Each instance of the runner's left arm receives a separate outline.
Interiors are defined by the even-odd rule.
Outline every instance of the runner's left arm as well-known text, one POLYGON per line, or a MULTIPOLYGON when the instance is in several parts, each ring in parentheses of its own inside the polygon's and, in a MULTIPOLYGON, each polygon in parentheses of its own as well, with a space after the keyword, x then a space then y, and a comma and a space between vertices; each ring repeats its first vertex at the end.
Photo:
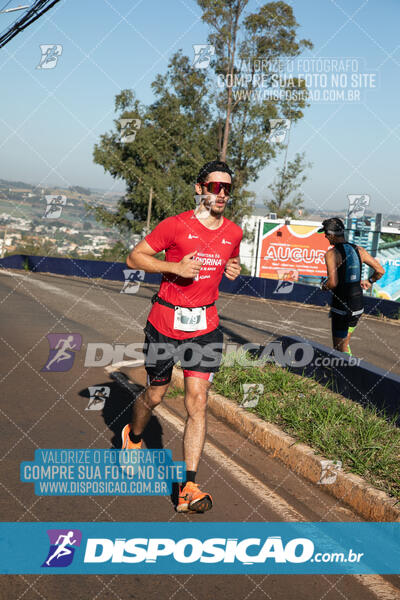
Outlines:
POLYGON ((239 256, 235 257, 232 257, 227 261, 225 270, 225 274, 228 279, 233 280, 234 280, 240 275, 241 269, 239 256))
POLYGON ((325 257, 325 261, 327 269, 327 280, 323 283, 322 288, 324 290, 330 290, 336 288, 338 284, 337 261, 336 252, 334 247, 326 252, 325 257))
POLYGON ((228 260, 226 264, 225 270, 225 274, 227 278, 231 280, 235 280, 240 274, 241 270, 239 253, 240 245, 243 235, 242 233, 238 242, 234 248, 232 252, 232 256, 228 260))

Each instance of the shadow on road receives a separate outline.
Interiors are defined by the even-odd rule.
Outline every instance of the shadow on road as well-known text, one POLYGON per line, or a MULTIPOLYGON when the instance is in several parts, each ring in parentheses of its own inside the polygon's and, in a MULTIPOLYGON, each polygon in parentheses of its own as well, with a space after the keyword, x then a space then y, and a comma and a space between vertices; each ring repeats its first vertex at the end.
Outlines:
MULTIPOLYGON (((114 434, 111 440, 113 447, 117 449, 121 449, 121 433, 123 428, 131 419, 133 404, 137 396, 141 394, 145 389, 143 386, 129 382, 126 376, 121 373, 112 373, 111 377, 116 380, 112 382, 94 382, 91 387, 101 388, 100 393, 96 409, 96 399, 91 397, 89 388, 85 388, 79 392, 80 396, 88 399, 88 406, 95 406, 90 410, 102 410, 102 416, 106 425, 114 434), (109 390, 108 395, 102 395, 101 391, 105 389, 109 390)), ((163 434, 162 427, 157 417, 153 415, 150 420, 143 434, 143 439, 147 448, 152 449, 160 449, 164 447, 162 438, 163 434)))
MULTIPOLYGON (((123 428, 131 419, 133 404, 135 400, 146 388, 138 384, 130 382, 127 376, 120 372, 114 372, 109 375, 115 381, 103 383, 94 383, 91 387, 93 392, 94 387, 99 388, 100 397, 97 403, 97 407, 104 403, 102 410, 102 415, 105 423, 114 435, 111 441, 114 449, 121 449, 121 432, 123 428), (108 396, 105 395, 104 389, 107 389, 108 396)), ((164 447, 163 442, 163 430, 159 419, 153 414, 148 424, 143 433, 143 438, 146 448, 151 449, 161 449, 164 447)), ((176 506, 178 499, 179 488, 177 483, 173 483, 170 498, 173 505, 176 506)), ((89 388, 85 388, 79 392, 80 396, 88 399, 88 407, 93 400, 96 406, 96 400, 91 396, 89 388)), ((94 408, 91 410, 98 410, 99 408, 94 408)))

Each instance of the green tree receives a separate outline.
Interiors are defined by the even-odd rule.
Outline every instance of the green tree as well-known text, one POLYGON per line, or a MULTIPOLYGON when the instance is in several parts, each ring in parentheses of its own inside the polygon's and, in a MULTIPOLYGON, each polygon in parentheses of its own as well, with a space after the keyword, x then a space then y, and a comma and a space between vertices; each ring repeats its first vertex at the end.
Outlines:
POLYGON ((102 254, 98 259, 99 260, 118 262, 125 262, 127 254, 129 253, 129 249, 119 240, 112 248, 105 249, 102 254))
POLYGON ((304 195, 301 191, 301 187, 308 177, 304 172, 306 168, 312 167, 311 163, 305 163, 305 153, 297 153, 294 159, 282 167, 277 169, 277 174, 272 184, 268 186, 270 192, 270 197, 264 202, 269 211, 277 214, 278 218, 287 217, 294 218, 299 210, 303 210, 304 195))
MULTIPOLYGON (((193 207, 195 177, 202 164, 217 157, 227 161, 235 173, 233 194, 226 215, 240 224, 245 215, 250 214, 254 195, 248 191, 248 185, 256 180, 261 169, 282 150, 282 145, 269 143, 266 132, 269 119, 289 118, 294 122, 302 117, 306 102, 305 95, 294 94, 291 100, 276 98, 260 99, 260 77, 256 60, 263 56, 265 64, 264 85, 270 84, 272 75, 267 65, 278 57, 293 58, 312 45, 309 40, 296 40, 297 24, 291 7, 284 2, 270 2, 260 7, 258 11, 243 15, 249 0, 196 0, 203 11, 203 19, 210 27, 209 43, 215 46, 215 54, 208 69, 197 69, 181 51, 172 56, 166 74, 158 75, 152 85, 155 101, 149 106, 140 105, 133 90, 123 90, 115 98, 115 130, 102 135, 94 150, 94 161, 115 178, 126 181, 126 194, 119 200, 116 211, 112 212, 99 205, 88 206, 98 219, 108 226, 116 226, 121 233, 141 232, 145 226, 150 189, 153 193, 151 226, 157 224, 161 219, 193 207), (134 142, 121 143, 121 118, 139 119, 141 123, 134 142), (238 84, 232 87, 230 77, 238 76, 238 84), (246 63, 247 73, 242 72, 246 63)), ((294 78, 291 84, 291 92, 305 91, 304 82, 294 78)))
POLYGON ((265 127, 268 119, 282 117, 297 120, 303 116, 302 109, 306 104, 303 98, 295 99, 298 91, 305 91, 304 82, 294 77, 290 83, 293 101, 289 103, 283 93, 281 100, 271 99, 260 102, 260 92, 264 91, 271 83, 274 70, 270 66, 279 59, 297 57, 304 48, 313 48, 312 43, 308 40, 296 41, 296 32, 298 24, 294 16, 292 7, 284 2, 270 2, 262 6, 255 12, 240 20, 249 0, 196 0, 203 11, 203 20, 213 29, 208 39, 215 48, 214 68, 219 80, 223 79, 227 85, 217 104, 223 123, 223 133, 220 146, 220 159, 225 160, 231 154, 229 143, 230 137, 232 147, 239 141, 239 148, 248 152, 248 163, 245 159, 245 152, 241 153, 241 170, 245 171, 248 164, 257 170, 266 164, 251 163, 252 156, 268 162, 273 151, 265 137, 265 127), (246 64, 246 78, 242 71, 246 64))
POLYGON ((95 216, 108 226, 115 226, 123 233, 131 231, 139 232, 143 229, 146 219, 150 189, 153 188, 152 221, 154 225, 169 215, 188 210, 193 204, 193 188, 194 174, 206 160, 215 157, 216 147, 210 150, 211 137, 209 133, 211 118, 204 75, 191 67, 187 58, 178 53, 172 59, 166 76, 158 75, 152 85, 157 101, 148 107, 141 106, 131 90, 124 90, 116 96, 115 111, 120 113, 115 123, 116 131, 102 135, 94 150, 94 161, 99 164, 115 178, 122 179, 126 182, 126 194, 118 203, 117 209, 114 213, 101 206, 92 207, 95 216), (141 126, 133 143, 120 143, 121 126, 119 122, 121 118, 141 119, 141 126))

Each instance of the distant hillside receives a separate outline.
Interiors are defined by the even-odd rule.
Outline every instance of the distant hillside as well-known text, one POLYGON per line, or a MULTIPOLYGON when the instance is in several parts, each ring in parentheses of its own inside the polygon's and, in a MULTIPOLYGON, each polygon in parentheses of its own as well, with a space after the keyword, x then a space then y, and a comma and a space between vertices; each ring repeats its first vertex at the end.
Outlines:
POLYGON ((100 196, 105 195, 110 198, 118 198, 124 193, 118 191, 110 192, 106 189, 102 188, 93 188, 74 185, 66 187, 55 185, 35 184, 27 183, 23 181, 15 181, 3 179, 0 178, 0 189, 9 188, 28 189, 32 190, 36 189, 55 190, 67 192, 75 192, 79 194, 87 196, 98 195, 100 196))
POLYGON ((20 181, 10 181, 2 179, 0 179, 0 188, 11 188, 9 187, 16 188, 33 189, 37 186, 20 181))

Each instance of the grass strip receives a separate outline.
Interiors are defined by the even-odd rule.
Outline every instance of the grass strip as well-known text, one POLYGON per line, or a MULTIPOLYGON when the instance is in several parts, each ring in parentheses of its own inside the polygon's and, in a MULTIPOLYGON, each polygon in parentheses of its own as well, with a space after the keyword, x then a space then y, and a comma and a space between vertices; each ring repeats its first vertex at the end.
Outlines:
POLYGON ((241 404, 243 400, 243 384, 261 384, 265 387, 255 408, 245 408, 265 420, 275 424, 299 441, 307 444, 328 459, 342 461, 343 470, 359 475, 377 488, 400 500, 400 430, 395 424, 396 417, 389 418, 372 406, 364 407, 333 392, 315 380, 299 376, 275 364, 267 363, 262 366, 254 366, 248 361, 249 366, 222 366, 214 379, 214 388, 216 392, 241 404))

